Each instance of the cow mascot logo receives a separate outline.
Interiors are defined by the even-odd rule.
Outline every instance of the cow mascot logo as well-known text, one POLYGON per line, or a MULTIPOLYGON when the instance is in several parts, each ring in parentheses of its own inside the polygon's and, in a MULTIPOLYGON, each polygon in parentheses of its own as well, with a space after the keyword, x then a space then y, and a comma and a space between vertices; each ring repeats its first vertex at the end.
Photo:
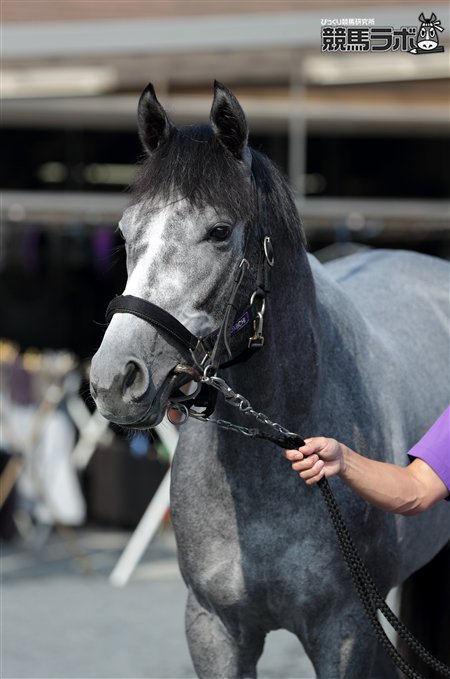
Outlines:
POLYGON ((444 52, 444 47, 439 45, 439 37, 438 32, 444 31, 444 28, 440 26, 441 22, 433 12, 431 16, 428 20, 422 12, 419 17, 419 21, 421 22, 417 35, 417 42, 409 52, 413 54, 427 54, 439 52, 444 52))

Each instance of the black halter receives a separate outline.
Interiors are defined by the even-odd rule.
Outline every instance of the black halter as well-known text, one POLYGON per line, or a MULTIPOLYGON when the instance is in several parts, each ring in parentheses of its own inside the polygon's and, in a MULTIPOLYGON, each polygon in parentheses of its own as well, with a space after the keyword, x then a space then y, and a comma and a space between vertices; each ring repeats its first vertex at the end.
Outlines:
MULTIPOLYGON (((264 337, 262 333, 266 296, 270 289, 270 270, 274 263, 274 258, 270 237, 265 236, 259 248, 256 275, 255 288, 247 306, 239 312, 235 305, 239 290, 246 274, 252 267, 246 258, 242 259, 235 277, 232 291, 220 327, 205 337, 193 335, 184 325, 168 312, 153 303, 132 295, 121 295, 113 299, 108 306, 106 313, 106 320, 109 325, 114 313, 130 313, 140 318, 156 328, 159 333, 177 347, 191 364, 189 368, 204 370, 208 366, 208 370, 214 374, 219 370, 247 360, 264 344, 264 337), (250 337, 248 332, 249 326, 251 330, 250 337)), ((204 386, 195 397, 186 403, 187 407, 195 406, 205 408, 204 416, 209 416, 214 410, 217 392, 204 386)))

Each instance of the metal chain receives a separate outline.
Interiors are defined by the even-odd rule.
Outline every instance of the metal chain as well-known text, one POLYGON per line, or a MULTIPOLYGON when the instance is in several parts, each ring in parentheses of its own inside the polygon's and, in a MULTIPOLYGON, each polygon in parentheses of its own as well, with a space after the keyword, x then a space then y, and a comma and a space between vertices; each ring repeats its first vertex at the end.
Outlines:
MULTIPOLYGON (((257 420, 268 427, 286 436, 291 437, 298 438, 298 434, 290 431, 286 428, 279 424, 270 420, 265 414, 254 410, 249 401, 244 397, 238 393, 234 392, 230 386, 222 379, 215 375, 209 376, 206 369, 205 373, 201 379, 201 382, 210 386, 220 392, 224 397, 226 402, 232 406, 237 408, 246 415, 252 416, 257 420)), ((254 430, 243 426, 237 425, 225 420, 206 417, 206 418, 191 412, 188 414, 200 420, 211 422, 224 429, 235 431, 250 437, 254 437, 254 430)))

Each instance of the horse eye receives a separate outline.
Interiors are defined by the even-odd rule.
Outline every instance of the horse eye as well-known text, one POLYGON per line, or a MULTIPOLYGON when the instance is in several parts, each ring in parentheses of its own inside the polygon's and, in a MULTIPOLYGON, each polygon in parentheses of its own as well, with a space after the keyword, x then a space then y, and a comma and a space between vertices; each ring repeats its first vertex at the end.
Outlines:
POLYGON ((209 230, 208 235, 208 240, 220 241, 224 241, 230 236, 231 232, 231 226, 226 224, 217 224, 209 230))
POLYGON ((420 33, 421 37, 425 37, 426 33, 425 29, 421 29, 420 33))
POLYGON ((430 37, 433 38, 435 37, 435 32, 433 28, 431 28, 429 32, 430 37))

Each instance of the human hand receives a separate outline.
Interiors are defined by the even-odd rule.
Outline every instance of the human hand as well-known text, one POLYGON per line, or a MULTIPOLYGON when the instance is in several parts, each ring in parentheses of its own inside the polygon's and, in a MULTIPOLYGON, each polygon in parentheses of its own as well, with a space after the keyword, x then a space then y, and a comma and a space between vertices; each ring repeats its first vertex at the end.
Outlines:
POLYGON ((344 446, 334 439, 322 437, 311 438, 305 439, 305 445, 297 450, 285 450, 283 454, 288 460, 292 462, 292 469, 299 473, 300 477, 309 485, 317 483, 323 476, 328 477, 341 473, 344 467, 344 446))

